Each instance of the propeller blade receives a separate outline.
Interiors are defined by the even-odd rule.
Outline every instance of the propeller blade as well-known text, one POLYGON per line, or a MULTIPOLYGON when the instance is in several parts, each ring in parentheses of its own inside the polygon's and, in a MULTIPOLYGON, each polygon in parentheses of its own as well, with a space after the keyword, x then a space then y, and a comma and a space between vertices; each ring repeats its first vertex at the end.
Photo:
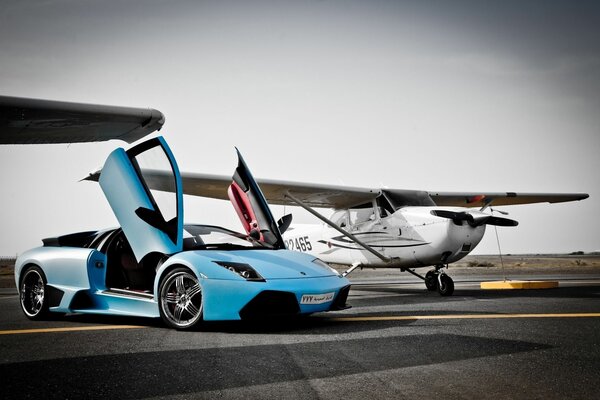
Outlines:
POLYGON ((462 215, 460 214, 466 214, 464 213, 459 213, 451 211, 443 210, 432 210, 431 213, 432 215, 444 218, 451 219, 455 221, 463 221, 464 219, 462 215))
POLYGON ((460 226, 465 221, 472 223, 474 220, 472 216, 465 212, 457 212, 445 210, 432 210, 431 213, 433 215, 444 218, 451 219, 455 224, 460 226))
POLYGON ((518 226, 518 221, 506 218, 490 216, 486 223, 490 225, 503 226, 518 226))
POLYGON ((466 221, 470 226, 475 227, 486 224, 500 226, 517 226, 518 222, 507 218, 497 217, 477 211, 463 212, 457 212, 446 210, 432 210, 430 214, 440 217, 450 219, 457 225, 461 225, 466 221))

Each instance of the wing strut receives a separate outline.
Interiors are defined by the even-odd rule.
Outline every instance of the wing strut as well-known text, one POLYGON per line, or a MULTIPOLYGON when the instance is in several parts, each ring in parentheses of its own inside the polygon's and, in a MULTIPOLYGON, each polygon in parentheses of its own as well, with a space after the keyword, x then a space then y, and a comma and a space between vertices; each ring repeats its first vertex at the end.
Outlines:
POLYGON ((390 258, 385 256, 357 238, 353 235, 340 227, 324 216, 292 195, 287 191, 284 196, 287 197, 313 215, 321 220, 353 241, 383 261, 390 264, 393 260, 390 258))

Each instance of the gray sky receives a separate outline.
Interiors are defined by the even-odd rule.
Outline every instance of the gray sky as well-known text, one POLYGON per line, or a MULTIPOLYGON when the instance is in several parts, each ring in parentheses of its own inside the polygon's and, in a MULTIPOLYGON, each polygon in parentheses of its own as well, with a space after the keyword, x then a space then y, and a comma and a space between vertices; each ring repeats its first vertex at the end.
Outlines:
MULTIPOLYGON (((257 177, 348 185, 450 191, 590 192, 591 198, 583 202, 506 207, 520 227, 498 229, 504 253, 600 250, 598 216, 600 197, 600 131, 600 3, 581 1, 429 1, 50 1, 2 2, 0 9, 0 93, 6 95, 161 109, 168 119, 162 131, 177 158, 181 171, 230 174, 236 165, 234 146, 238 146, 257 177)), ((102 164, 110 151, 122 142, 96 144, 0 147, 1 223, 0 255, 11 255, 41 244, 40 238, 117 224, 97 184, 77 181, 102 164)), ((230 203, 186 197, 186 220, 241 229, 230 203)), ((476 253, 497 252, 493 230, 489 230, 476 253)), ((317 222, 309 215, 294 209, 295 222, 317 222)), ((273 207, 277 217, 285 210, 273 207)))

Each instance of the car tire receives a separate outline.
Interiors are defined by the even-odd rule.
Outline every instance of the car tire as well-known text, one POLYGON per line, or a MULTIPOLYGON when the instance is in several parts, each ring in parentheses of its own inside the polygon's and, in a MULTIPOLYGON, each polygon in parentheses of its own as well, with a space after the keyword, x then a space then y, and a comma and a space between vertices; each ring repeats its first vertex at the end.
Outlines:
POLYGON ((202 320, 203 312, 203 296, 202 287, 197 277, 188 268, 178 267, 168 272, 161 280, 159 287, 159 294, 158 298, 160 315, 165 324, 170 327, 175 329, 182 330, 192 329, 202 320))
POLYGON ((47 318, 49 311, 48 303, 46 294, 47 292, 47 280, 43 271, 38 266, 33 266, 24 270, 22 274, 21 281, 19 288, 19 295, 21 308, 26 316, 32 320, 41 320, 47 318))

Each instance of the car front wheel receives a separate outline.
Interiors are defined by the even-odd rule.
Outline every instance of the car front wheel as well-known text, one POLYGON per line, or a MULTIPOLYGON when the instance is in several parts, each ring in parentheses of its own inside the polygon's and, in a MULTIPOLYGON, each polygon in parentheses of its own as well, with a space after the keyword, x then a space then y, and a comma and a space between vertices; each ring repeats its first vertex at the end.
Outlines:
POLYGON ((46 298, 46 292, 47 280, 42 270, 38 266, 34 266, 25 270, 25 271, 21 280, 20 291, 20 302, 22 310, 29 319, 36 320, 42 319, 48 315, 48 306, 46 298))
POLYGON ((159 308, 160 314, 164 322, 170 327, 181 330, 190 329, 202 320, 203 308, 203 303, 202 288, 197 278, 191 271, 186 268, 177 268, 169 272, 162 280, 159 289, 159 308))

